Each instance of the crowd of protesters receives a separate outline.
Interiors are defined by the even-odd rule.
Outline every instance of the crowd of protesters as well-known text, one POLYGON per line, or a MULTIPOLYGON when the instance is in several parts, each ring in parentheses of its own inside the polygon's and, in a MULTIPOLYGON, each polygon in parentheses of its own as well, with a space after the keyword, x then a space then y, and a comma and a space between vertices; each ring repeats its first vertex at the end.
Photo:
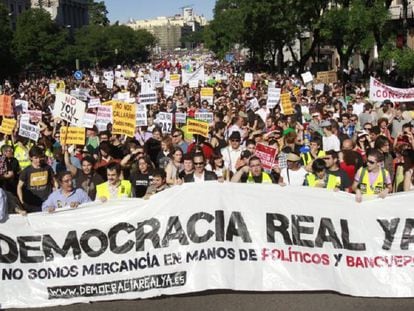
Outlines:
MULTIPOLYGON (((356 201, 360 202, 364 196, 378 196, 383 198, 391 193, 414 190, 414 129, 413 113, 404 102, 369 102, 367 86, 355 83, 347 86, 347 96, 344 96, 344 85, 339 81, 316 88, 314 83, 304 84, 298 76, 253 73, 253 81, 246 87, 243 74, 230 64, 211 60, 204 62, 206 81, 193 89, 188 84, 176 86, 174 96, 166 97, 162 87, 156 87, 158 104, 146 105, 148 125, 136 127, 134 138, 112 133, 111 124, 99 132, 96 126, 86 129, 85 144, 68 146, 60 136, 60 128, 68 123, 52 115, 56 91, 49 86, 63 85, 63 91, 69 94, 82 88, 85 102, 97 97, 103 102, 116 98, 118 93, 129 92, 130 103, 140 105, 139 99, 142 83, 150 79, 152 71, 159 71, 162 77, 157 86, 170 74, 194 70, 202 61, 165 61, 161 64, 114 68, 115 75, 127 77, 127 85, 120 86, 115 83, 111 89, 103 82, 103 71, 85 72, 81 81, 71 77, 35 77, 15 82, 4 81, 0 94, 11 96, 14 118, 18 121, 12 135, 0 134, 0 171, 2 208, 0 218, 4 218, 5 212, 25 214, 42 210, 52 212, 61 207, 74 207, 93 200, 105 201, 125 197, 147 198, 170 187, 176 187, 183 183, 215 180, 221 182, 270 183, 286 186, 307 186, 354 193, 356 201), (169 133, 164 133, 157 121, 158 112, 186 112, 188 117, 192 117, 198 112, 211 112, 214 117, 208 137, 190 134, 184 124, 174 124, 169 133), (41 134, 37 142, 19 135, 19 120, 24 112, 15 104, 17 100, 28 101, 28 110, 42 110, 42 119, 31 118, 29 122, 40 125, 41 134), (267 92, 270 82, 284 93, 290 93, 294 111, 287 116, 279 104, 271 108, 267 107, 267 92), (276 148, 278 152, 271 169, 265 169, 255 149, 258 143, 276 148), (200 89, 206 85, 215 89, 213 103, 201 99, 200 89)), ((96 114, 96 107, 86 111, 96 114)))

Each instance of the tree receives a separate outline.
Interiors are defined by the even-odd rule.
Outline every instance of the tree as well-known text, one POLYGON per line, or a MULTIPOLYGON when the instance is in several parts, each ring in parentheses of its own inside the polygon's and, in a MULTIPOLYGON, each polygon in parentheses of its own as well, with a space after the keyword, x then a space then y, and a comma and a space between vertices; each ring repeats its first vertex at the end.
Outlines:
POLYGON ((3 68, 0 71, 0 78, 4 78, 10 73, 13 68, 13 59, 11 51, 11 46, 13 35, 10 25, 10 21, 7 8, 0 2, 0 34, 1 32, 0 41, 0 68, 3 68))
POLYGON ((68 37, 68 33, 66 29, 59 28, 51 19, 50 14, 44 10, 35 8, 25 11, 18 17, 15 34, 13 41, 13 48, 18 62, 26 69, 38 69, 49 70, 61 66, 62 58, 62 52, 65 48, 68 37))
POLYGON ((105 5, 104 1, 96 2, 93 0, 88 0, 88 4, 89 22, 90 25, 96 25, 107 26, 111 23, 107 17, 108 12, 105 5))

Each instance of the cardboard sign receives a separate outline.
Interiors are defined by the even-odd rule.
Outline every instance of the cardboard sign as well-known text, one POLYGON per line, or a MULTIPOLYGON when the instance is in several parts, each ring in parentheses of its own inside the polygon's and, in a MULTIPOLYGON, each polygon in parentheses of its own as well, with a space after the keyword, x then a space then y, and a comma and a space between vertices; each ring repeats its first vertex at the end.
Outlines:
POLYGON ((169 84, 165 84, 163 90, 164 90, 164 94, 166 98, 171 97, 173 96, 175 91, 175 87, 169 84))
POLYGON ((135 136, 136 120, 136 108, 134 104, 130 104, 118 102, 113 105, 113 127, 112 132, 115 134, 122 134, 131 137, 135 136))
POLYGON ((157 104, 158 102, 157 93, 154 91, 150 91, 152 92, 144 93, 139 94, 139 102, 142 104, 148 105, 157 104))
POLYGON ((158 123, 161 127, 163 135, 164 134, 171 134, 173 122, 173 117, 172 113, 163 112, 159 112, 157 115, 157 119, 158 123))
POLYGON ((300 88, 299 87, 295 87, 292 91, 293 95, 296 97, 298 97, 300 94, 300 88))
POLYGON ((306 84, 313 81, 313 77, 311 73, 312 72, 307 71, 309 72, 302 73, 301 76, 304 83, 305 84, 306 84))
POLYGON ((65 126, 60 128, 60 136, 61 134, 60 140, 62 144, 71 145, 84 145, 85 143, 85 128, 73 127, 65 127, 65 126))
POLYGON ((212 88, 201 88, 200 94, 201 100, 201 101, 205 100, 208 101, 209 105, 213 105, 213 101, 214 89, 212 88))
POLYGON ((96 114, 89 113, 85 113, 83 121, 83 127, 90 129, 92 129, 94 127, 96 119, 96 114))
POLYGON ((136 105, 136 124, 138 127, 143 126, 147 126, 147 113, 146 106, 144 105, 136 105))
POLYGON ((178 124, 185 124, 186 122, 187 114, 185 113, 181 113, 177 112, 176 114, 175 112, 175 123, 178 124))
POLYGON ((174 87, 176 87, 180 86, 180 74, 170 74, 170 81, 169 79, 170 83, 169 84, 174 87))
POLYGON ((279 102, 280 98, 281 90, 280 88, 270 87, 269 86, 268 93, 267 102, 266 106, 270 109, 274 108, 279 102))
POLYGON ((2 133, 8 135, 12 135, 14 128, 16 124, 16 120, 14 119, 7 118, 3 118, 2 123, 0 127, 0 133, 2 133))
POLYGON ((328 84, 337 82, 337 72, 335 71, 322 71, 324 72, 319 72, 318 71, 316 81, 317 79, 317 83, 321 83, 328 84))
POLYGON ((40 134, 40 127, 36 125, 34 125, 27 123, 20 122, 19 132, 19 136, 28 138, 36 142, 38 141, 40 134))
POLYGON ((12 96, 6 95, 0 95, 0 116, 12 116, 11 97, 12 96))
POLYGON ((30 116, 30 120, 31 122, 36 123, 40 122, 42 119, 42 111, 40 110, 28 110, 27 112, 30 116))
POLYGON ((67 121, 76 126, 82 126, 83 119, 85 112, 86 105, 85 102, 81 101, 70 95, 62 93, 57 93, 53 111, 53 116, 58 117, 62 119, 67 121))
POLYGON ((98 108, 101 104, 101 102, 99 98, 90 98, 88 105, 88 108, 98 108))
POLYGON ((281 101, 281 109, 283 114, 286 115, 291 115, 295 113, 295 111, 293 107, 293 105, 290 98, 290 93, 285 93, 280 95, 282 96, 280 97, 281 101))
POLYGON ((97 112, 96 120, 95 123, 99 131, 104 131, 106 130, 109 123, 113 123, 112 108, 113 107, 108 105, 106 106, 99 106, 97 112))
POLYGON ((200 135, 204 137, 208 137, 209 135, 209 125, 207 122, 199 120, 191 119, 193 118, 188 118, 187 121, 186 125, 187 127, 187 132, 190 134, 196 134, 200 135))
POLYGON ((214 120, 214 114, 211 112, 198 112, 196 113, 195 114, 195 119, 198 120, 204 121, 208 123, 209 125, 213 124, 214 120))
POLYGON ((278 149, 261 143, 257 143, 256 148, 255 155, 260 158, 263 168, 270 171, 275 163, 276 163, 276 159, 275 159, 278 153, 278 149))

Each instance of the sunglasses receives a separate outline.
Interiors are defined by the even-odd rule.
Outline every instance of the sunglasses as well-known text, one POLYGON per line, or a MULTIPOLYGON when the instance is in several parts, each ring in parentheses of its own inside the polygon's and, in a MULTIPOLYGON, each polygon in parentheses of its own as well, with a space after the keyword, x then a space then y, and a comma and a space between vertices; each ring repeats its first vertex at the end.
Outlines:
POLYGON ((197 166, 203 166, 204 164, 204 162, 194 162, 194 165, 197 166))
POLYGON ((367 163, 372 164, 376 164, 377 162, 376 161, 368 160, 367 159, 367 163))
POLYGON ((240 142, 240 140, 238 139, 232 139, 229 141, 236 142, 240 142))

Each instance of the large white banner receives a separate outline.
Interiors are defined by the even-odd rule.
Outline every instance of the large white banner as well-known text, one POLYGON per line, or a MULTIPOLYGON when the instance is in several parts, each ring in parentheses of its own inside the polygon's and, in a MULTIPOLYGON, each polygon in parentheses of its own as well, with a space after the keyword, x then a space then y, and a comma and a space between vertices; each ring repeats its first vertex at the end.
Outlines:
POLYGON ((407 102, 414 101, 414 88, 410 88, 404 89, 388 86, 379 81, 372 77, 370 79, 370 86, 369 99, 375 101, 380 101, 389 100, 399 102, 407 102))
POLYGON ((0 308, 20 308, 50 306, 102 300, 131 299, 196 292, 213 289, 224 289, 258 291, 334 291, 354 296, 414 297, 414 232, 413 205, 414 193, 405 193, 391 197, 356 203, 352 195, 305 187, 280 187, 276 185, 242 184, 209 182, 204 184, 187 184, 160 192, 147 201, 136 199, 112 201, 102 204, 93 203, 76 209, 60 210, 52 214, 40 213, 24 216, 13 216, 0 226, 0 308))

